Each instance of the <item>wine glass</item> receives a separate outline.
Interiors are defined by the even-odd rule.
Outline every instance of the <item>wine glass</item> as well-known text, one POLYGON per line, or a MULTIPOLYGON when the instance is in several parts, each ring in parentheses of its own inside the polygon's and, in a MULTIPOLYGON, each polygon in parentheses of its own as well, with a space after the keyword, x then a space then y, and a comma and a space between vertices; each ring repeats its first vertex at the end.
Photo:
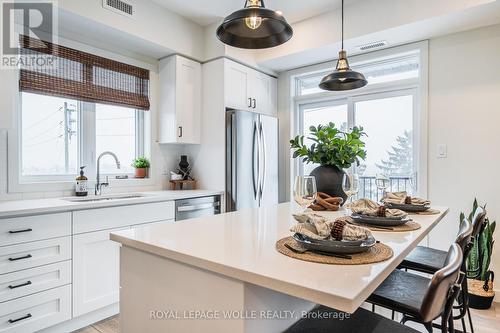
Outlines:
POLYGON ((382 198, 384 198, 386 193, 387 188, 391 187, 390 186, 390 179, 384 174, 376 174, 376 177, 375 182, 376 186, 382 193, 382 198))
POLYGON ((302 207, 305 211, 316 199, 317 195, 317 189, 316 184, 315 177, 311 176, 296 176, 295 181, 293 195, 294 193, 294 199, 298 205, 302 207))
POLYGON ((359 190, 359 175, 355 172, 346 172, 343 177, 342 186, 342 187, 344 191, 348 197, 348 200, 352 203, 353 196, 357 194, 359 190))

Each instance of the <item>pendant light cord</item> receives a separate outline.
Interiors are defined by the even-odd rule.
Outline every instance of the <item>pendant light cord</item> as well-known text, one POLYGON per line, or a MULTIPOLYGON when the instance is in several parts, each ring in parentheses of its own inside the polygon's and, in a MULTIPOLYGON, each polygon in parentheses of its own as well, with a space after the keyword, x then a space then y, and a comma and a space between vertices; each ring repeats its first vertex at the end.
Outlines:
POLYGON ((344 47, 344 0, 342 0, 342 7, 341 12, 342 10, 341 18, 341 22, 342 26, 341 31, 341 48, 343 51, 344 47))

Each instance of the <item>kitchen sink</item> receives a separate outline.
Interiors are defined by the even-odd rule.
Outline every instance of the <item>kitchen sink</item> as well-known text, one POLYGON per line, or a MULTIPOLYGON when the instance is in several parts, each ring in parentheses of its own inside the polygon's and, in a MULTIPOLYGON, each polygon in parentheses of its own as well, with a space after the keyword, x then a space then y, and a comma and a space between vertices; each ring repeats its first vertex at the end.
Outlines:
POLYGON ((76 197, 72 198, 63 198, 62 200, 70 202, 98 202, 105 201, 118 200, 129 199, 145 197, 148 195, 140 194, 123 194, 121 195, 116 195, 100 196, 84 197, 80 198, 76 197))

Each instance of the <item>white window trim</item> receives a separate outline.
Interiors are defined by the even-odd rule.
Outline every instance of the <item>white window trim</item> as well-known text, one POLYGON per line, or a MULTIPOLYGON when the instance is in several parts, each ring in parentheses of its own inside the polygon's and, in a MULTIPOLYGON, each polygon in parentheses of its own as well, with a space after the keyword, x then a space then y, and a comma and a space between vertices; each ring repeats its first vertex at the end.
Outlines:
MULTIPOLYGON (((20 129, 21 119, 21 94, 18 88, 16 91, 18 96, 14 104, 14 128, 7 131, 8 167, 8 184, 7 193, 42 192, 70 191, 74 190, 74 179, 69 179, 68 176, 49 176, 54 180, 49 181, 35 178, 30 182, 25 182, 21 181, 21 133, 20 129)), ((157 158, 153 153, 152 140, 154 134, 151 124, 153 118, 152 113, 155 112, 156 105, 155 101, 156 97, 156 80, 150 79, 150 95, 151 107, 149 111, 145 111, 142 120, 142 139, 143 155, 149 157, 152 165, 155 165, 157 158)), ((141 61, 74 41, 59 37, 58 44, 68 47, 74 48, 114 60, 148 69, 153 73, 157 71, 157 66, 141 61)), ((139 179, 134 178, 124 179, 110 179, 110 188, 122 188, 145 187, 158 185, 157 168, 150 168, 149 178, 139 179)), ((89 179, 89 188, 93 188, 95 181, 95 170, 87 170, 86 173, 89 179)), ((16 83, 19 81, 19 70, 17 73, 16 83)), ((115 175, 105 174, 111 177, 115 175)))
MULTIPOLYGON (((292 86, 289 105, 291 114, 289 131, 291 137, 301 134, 301 105, 313 102, 331 101, 337 99, 354 99, 361 96, 385 92, 389 93, 397 91, 414 89, 415 93, 414 104, 414 131, 413 135, 414 153, 418 183, 419 195, 427 198, 428 188, 428 40, 350 57, 351 64, 370 62, 370 60, 401 53, 419 51, 419 77, 415 79, 408 79, 370 85, 350 93, 352 97, 346 97, 346 92, 322 92, 298 97, 298 86, 295 81, 297 77, 324 71, 335 66, 336 61, 299 68, 288 72, 289 84, 292 86)), ((302 166, 300 159, 294 159, 290 153, 289 165, 290 169, 289 177, 286 177, 284 186, 287 190, 287 201, 292 197, 292 185, 296 176, 300 174, 302 166)), ((355 114, 348 109, 348 115, 355 114)), ((285 149, 289 148, 287 139, 285 149)), ((348 119, 351 123, 354 119, 348 119)), ((353 104, 348 102, 348 106, 353 104)))

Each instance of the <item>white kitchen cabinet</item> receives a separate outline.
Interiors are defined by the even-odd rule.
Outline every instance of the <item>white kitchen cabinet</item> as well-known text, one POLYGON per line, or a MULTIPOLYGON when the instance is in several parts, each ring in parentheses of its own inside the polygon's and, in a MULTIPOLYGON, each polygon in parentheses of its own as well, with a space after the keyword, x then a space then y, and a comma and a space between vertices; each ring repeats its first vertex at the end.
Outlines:
POLYGON ((71 319, 71 306, 70 302, 71 298, 71 287, 68 285, 60 287, 23 297, 0 303, 0 333, 18 333, 37 332, 40 330, 71 319))
POLYGON ((10 218, 2 219, 0 225, 0 244, 1 246, 28 242, 71 235, 71 212, 63 212, 65 213, 50 214, 10 218))
POLYGON ((79 316, 115 303, 119 302, 119 244, 110 240, 109 233, 127 229, 129 228, 121 228, 87 233, 73 236, 73 243, 73 317, 79 316))
POLYGON ((160 202, 123 206, 84 210, 73 212, 73 234, 77 234, 107 229, 111 229, 125 227, 132 225, 167 220, 175 218, 175 205, 174 201, 167 201, 165 202, 160 202))
POLYGON ((230 60, 225 59, 225 105, 230 108, 260 113, 275 116, 277 112, 276 107, 276 87, 277 83, 276 79, 253 69, 230 60))
POLYGON ((250 87, 249 87, 251 80, 251 69, 238 63, 225 59, 225 101, 226 107, 242 110, 252 110, 253 100, 251 96, 250 87))
POLYGON ((174 55, 161 60, 160 62, 159 81, 160 109, 159 116, 159 143, 176 143, 199 144, 200 140, 201 104, 201 64, 197 62, 178 55, 174 55))

